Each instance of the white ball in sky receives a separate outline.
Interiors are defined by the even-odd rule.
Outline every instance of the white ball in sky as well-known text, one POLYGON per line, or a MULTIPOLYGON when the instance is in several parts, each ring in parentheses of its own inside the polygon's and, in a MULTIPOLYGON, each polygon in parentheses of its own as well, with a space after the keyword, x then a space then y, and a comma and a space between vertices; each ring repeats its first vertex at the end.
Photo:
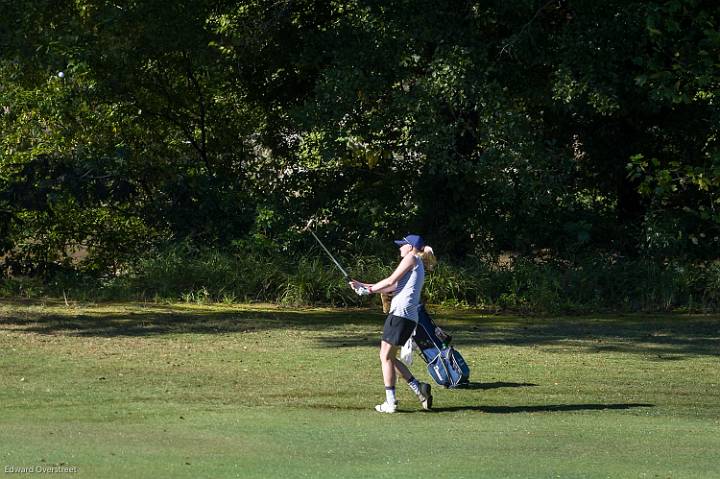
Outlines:
POLYGON ((65 75, 63 71, 59 71, 61 72, 58 72, 57 76, 60 78, 64 78, 65 75))

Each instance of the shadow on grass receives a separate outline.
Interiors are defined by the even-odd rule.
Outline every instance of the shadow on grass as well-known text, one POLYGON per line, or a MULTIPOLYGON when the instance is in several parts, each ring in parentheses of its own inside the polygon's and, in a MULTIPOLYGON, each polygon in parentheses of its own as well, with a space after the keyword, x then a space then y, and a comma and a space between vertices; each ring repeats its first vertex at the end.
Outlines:
MULTIPOLYGON (((482 315, 469 315, 464 311, 455 313, 444 312, 435 316, 436 323, 453 334, 455 340, 453 344, 460 352, 465 346, 478 347, 496 345, 545 347, 549 349, 580 349, 588 352, 609 353, 641 353, 650 355, 650 360, 665 361, 681 361, 697 355, 720 357, 720 315, 624 315, 593 317, 529 318, 517 317, 501 317, 482 315)), ((317 338, 328 347, 350 347, 364 344, 363 337, 353 334, 317 338)))
POLYGON ((504 382, 482 383, 471 382, 467 385, 459 389, 482 390, 489 390, 503 388, 535 387, 539 385, 532 383, 522 383, 504 382))
MULTIPOLYGON (((434 407, 429 412, 421 409, 398 409, 398 413, 411 414, 445 413, 449 412, 474 411, 491 414, 543 413, 555 413, 585 411, 598 411, 627 410, 641 408, 652 408, 657 407, 653 404, 645 403, 613 403, 609 404, 595 403, 590 404, 560 404, 538 405, 510 406, 492 406, 474 405, 439 407, 434 407)), ((343 406, 320 404, 307 406, 314 409, 353 410, 362 411, 372 409, 368 406, 343 406)))
MULTIPOLYGON (((71 308, 63 308, 62 302, 53 304, 45 311, 36 303, 0 300, 0 305, 5 311, 0 318, 0 329, 39 334, 106 337, 121 336, 147 336, 173 334, 226 334, 277 330, 281 329, 317 332, 316 340, 321 347, 336 348, 377 346, 385 315, 376 310, 362 309, 322 309, 294 310, 275 308, 201 307, 180 305, 132 304, 127 303, 71 308)), ((444 311, 434 315, 437 323, 454 334, 456 348, 496 345, 546 347, 563 349, 574 348, 589 352, 645 353, 660 361, 678 361, 697 355, 720 356, 720 316, 645 315, 557 318, 534 318, 490 316, 470 311, 444 311)))
MULTIPOLYGON (((226 309, 220 311, 180 305, 165 306, 120 304, 116 305, 104 305, 107 309, 132 308, 128 311, 115 311, 108 313, 93 307, 73 309, 69 308, 61 314, 32 310, 14 312, 0 316, 0 330, 12 330, 32 333, 54 335, 113 337, 118 336, 147 336, 171 334, 216 334, 267 331, 279 329, 297 329, 311 331, 322 331, 334 329, 370 329, 373 324, 380 331, 384 317, 366 310, 345 311, 325 310, 286 310, 269 307, 265 309, 226 309)), ((0 305, 14 305, 7 301, 0 301, 0 305)), ((24 304, 17 309, 28 306, 24 304)))
POLYGON ((528 413, 549 412, 566 412, 596 410, 625 410, 639 408, 651 408, 656 406, 652 404, 638 403, 624 403, 619 404, 575 404, 553 405, 519 406, 460 406, 433 408, 433 412, 477 411, 486 413, 497 414, 528 413))

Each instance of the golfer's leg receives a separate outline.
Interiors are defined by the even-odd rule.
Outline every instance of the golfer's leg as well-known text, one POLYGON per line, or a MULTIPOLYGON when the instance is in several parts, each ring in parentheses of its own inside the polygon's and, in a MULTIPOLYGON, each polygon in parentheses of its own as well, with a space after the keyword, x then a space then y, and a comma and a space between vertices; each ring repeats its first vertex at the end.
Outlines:
MULTIPOLYGON (((396 369, 404 378, 407 382, 411 390, 419 397, 421 401, 427 401, 426 397, 429 396, 429 385, 425 384, 424 386, 415 378, 404 363, 397 358, 394 358, 394 364, 396 369), (426 392, 421 391, 421 387, 426 388, 426 392)), ((424 404, 424 408, 429 409, 424 404)))
POLYGON ((385 386, 394 388, 396 384, 396 375, 394 361, 393 361, 398 348, 383 340, 381 342, 380 355, 383 377, 385 386))
POLYGON ((414 378, 412 374, 409 370, 405 364, 396 357, 393 357, 392 360, 395 368, 403 377, 407 382, 414 378))

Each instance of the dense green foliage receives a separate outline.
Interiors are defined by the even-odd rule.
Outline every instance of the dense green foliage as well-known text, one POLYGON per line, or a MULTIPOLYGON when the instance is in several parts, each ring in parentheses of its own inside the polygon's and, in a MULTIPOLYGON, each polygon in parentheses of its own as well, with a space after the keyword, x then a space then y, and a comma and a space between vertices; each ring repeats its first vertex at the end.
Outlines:
MULTIPOLYGON (((608 257, 590 257, 572 263, 548 257, 531 260, 522 257, 505 258, 501 264, 474 259, 457 264, 441 262, 433 273, 428 275, 423 298, 428 303, 456 307, 479 307, 491 312, 510 311, 541 314, 586 313, 601 311, 671 311, 704 312, 720 309, 720 262, 689 266, 676 261, 663 266, 643 258, 621 261, 608 257)), ((275 303, 293 306, 326 305, 380 307, 379 297, 359 298, 347 287, 340 274, 325 261, 317 247, 302 255, 293 256, 238 250, 236 246, 224 251, 197 248, 186 242, 144 256, 122 275, 102 280, 91 275, 74 272, 57 273, 48 281, 22 279, 8 280, 0 285, 0 297, 42 298, 47 296, 62 297, 70 301, 126 300, 162 303, 181 301, 194 304, 250 302, 275 303)), ((386 259, 375 256, 362 255, 352 258, 343 258, 353 276, 373 281, 386 276, 392 271, 386 259)))
MULTIPOLYGON (((589 256, 628 273, 641 263, 666 272, 681 264, 696 270, 709 270, 720 246, 720 166, 718 88, 720 84, 720 12, 714 2, 695 0, 634 1, 532 0, 439 2, 398 0, 312 1, 194 1, 116 3, 93 0, 0 0, 0 240, 6 274, 34 274, 46 278, 75 269, 106 281, 138 268, 153 248, 179 242, 228 250, 240 241, 268 253, 262 262, 308 245, 298 229, 310 216, 320 220, 321 235, 335 248, 353 254, 411 230, 423 233, 445 258, 495 257, 508 250, 530 258, 541 253, 578 271, 589 256)), ((384 258, 389 250, 371 250, 384 258)))

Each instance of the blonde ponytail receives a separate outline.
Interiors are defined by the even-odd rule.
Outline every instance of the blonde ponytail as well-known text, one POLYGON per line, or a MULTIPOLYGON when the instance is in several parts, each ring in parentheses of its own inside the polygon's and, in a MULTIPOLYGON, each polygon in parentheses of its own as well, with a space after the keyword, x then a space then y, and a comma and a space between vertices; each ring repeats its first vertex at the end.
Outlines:
POLYGON ((434 268, 438 262, 434 254, 433 248, 429 246, 425 246, 421 252, 416 255, 423 261, 423 263, 426 271, 431 272, 434 268))

